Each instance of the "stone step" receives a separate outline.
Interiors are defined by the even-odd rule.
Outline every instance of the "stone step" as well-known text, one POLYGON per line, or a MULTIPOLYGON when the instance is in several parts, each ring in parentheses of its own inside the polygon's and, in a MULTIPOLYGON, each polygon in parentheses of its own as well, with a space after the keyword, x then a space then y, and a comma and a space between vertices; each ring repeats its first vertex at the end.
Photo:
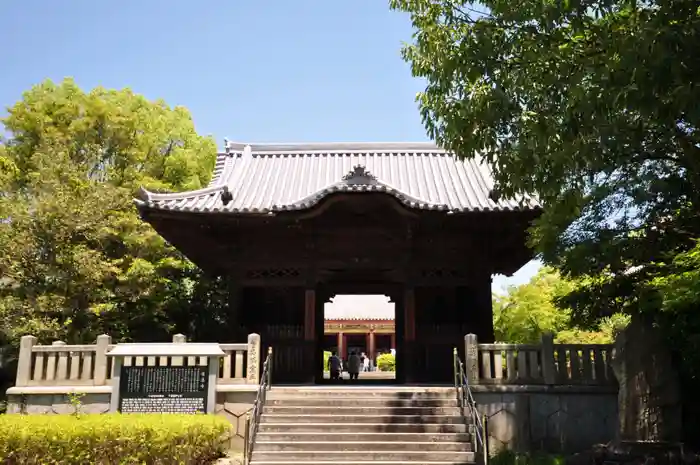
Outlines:
POLYGON ((430 416, 441 415, 460 416, 461 412, 459 408, 453 407, 377 407, 360 404, 353 406, 266 406, 263 409, 263 415, 276 415, 280 414, 289 415, 338 415, 342 416, 353 415, 392 416, 405 415, 417 416, 430 416))
POLYGON ((355 464, 366 462, 378 463, 376 461, 410 462, 425 464, 432 461, 461 464, 474 462, 474 452, 451 452, 388 450, 384 451, 296 451, 284 452, 256 451, 254 448, 252 456, 252 464, 257 465, 271 461, 288 464, 293 463, 327 462, 332 463, 343 462, 355 464))
POLYGON ((350 398, 334 397, 295 397, 290 395, 289 397, 275 398, 266 398, 265 406, 319 406, 339 407, 354 406, 377 407, 458 407, 459 403, 458 399, 454 396, 450 398, 428 398, 406 399, 399 399, 387 397, 354 397, 350 398))
POLYGON ((261 416, 261 424, 270 423, 328 423, 332 424, 349 423, 361 423, 382 424, 388 427, 397 424, 466 424, 467 419, 459 415, 395 415, 355 414, 344 414, 319 414, 315 415, 303 414, 266 414, 261 416))
POLYGON ((284 423, 268 421, 262 421, 258 427, 258 434, 271 432, 291 434, 302 433, 311 433, 324 434, 329 432, 350 434, 373 433, 426 433, 430 434, 451 433, 473 433, 473 427, 467 424, 447 423, 397 423, 393 424, 379 423, 332 423, 320 421, 316 422, 296 423, 290 422, 284 423))
POLYGON ((276 387, 268 392, 253 451, 252 465, 362 465, 366 464, 393 465, 412 463, 427 465, 461 465, 474 463, 471 439, 474 428, 459 410, 456 389, 448 387, 355 387, 351 386, 313 387, 276 387))
MULTIPOLYGON (((315 461, 303 460, 291 462, 294 465, 370 465, 407 465, 408 462, 401 460, 400 461, 370 460, 349 461, 345 460, 323 461, 319 460, 315 461)), ((420 462, 415 462, 424 465, 457 465, 474 464, 474 461, 468 461, 466 462, 462 460, 456 461, 444 461, 424 460, 420 462)), ((288 465, 290 462, 282 460, 268 460, 262 461, 257 460, 251 461, 251 465, 288 465)))
POLYGON ((363 388, 322 389, 314 388, 287 388, 273 387, 268 391, 266 399, 286 399, 290 397, 298 398, 301 397, 324 398, 387 398, 399 400, 404 399, 455 399, 457 394, 455 388, 427 388, 420 390, 371 389, 363 388))
POLYGON ((473 449, 471 443, 465 442, 405 442, 391 441, 385 442, 375 441, 267 441, 257 437, 254 450, 258 452, 265 452, 322 451, 336 451, 369 452, 392 450, 404 451, 469 452, 473 449))
POLYGON ((333 442, 337 443, 358 441, 359 442, 399 442, 403 443, 410 442, 426 443, 435 442, 471 442, 471 435, 468 433, 413 433, 409 432, 403 433, 365 433, 349 434, 341 432, 298 432, 295 430, 287 432, 269 432, 258 431, 256 437, 256 441, 270 442, 307 442, 312 441, 333 442))

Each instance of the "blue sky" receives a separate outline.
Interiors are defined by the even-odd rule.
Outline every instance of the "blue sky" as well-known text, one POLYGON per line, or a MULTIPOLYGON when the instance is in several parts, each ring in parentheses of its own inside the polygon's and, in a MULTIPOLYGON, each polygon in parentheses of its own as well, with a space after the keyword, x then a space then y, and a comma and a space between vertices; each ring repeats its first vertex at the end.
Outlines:
MULTIPOLYGON (((132 89, 152 99, 161 98, 171 105, 183 105, 191 111, 199 133, 213 135, 221 147, 224 138, 244 142, 399 141, 428 141, 414 98, 423 83, 411 77, 409 66, 400 59, 401 43, 410 40, 412 30, 408 17, 388 9, 388 1, 368 0, 344 1, 312 0, 167 2, 163 0, 123 0, 119 2, 22 0, 3 4, 4 27, 0 29, 0 43, 4 43, 0 81, 0 107, 5 108, 19 99, 23 91, 47 78, 58 80, 71 75, 85 90, 97 86, 132 89)), ((511 279, 494 278, 494 288, 499 289, 505 284, 527 281, 538 268, 536 262, 525 267, 511 279)))

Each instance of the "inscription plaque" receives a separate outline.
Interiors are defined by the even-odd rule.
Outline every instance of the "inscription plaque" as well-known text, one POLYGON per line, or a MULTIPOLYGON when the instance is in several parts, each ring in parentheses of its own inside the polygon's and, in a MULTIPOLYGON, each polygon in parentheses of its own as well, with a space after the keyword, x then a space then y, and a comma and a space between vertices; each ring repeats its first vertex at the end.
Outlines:
POLYGON ((119 411, 123 413, 206 413, 209 388, 208 366, 187 367, 183 366, 122 366, 119 384, 119 411))

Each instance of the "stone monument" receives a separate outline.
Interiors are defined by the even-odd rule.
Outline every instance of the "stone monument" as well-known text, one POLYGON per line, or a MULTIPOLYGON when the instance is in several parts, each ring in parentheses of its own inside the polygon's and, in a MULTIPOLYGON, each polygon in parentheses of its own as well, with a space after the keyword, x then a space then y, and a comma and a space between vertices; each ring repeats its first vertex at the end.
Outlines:
POLYGON ((676 442, 682 439, 682 408, 679 379, 672 360, 670 351, 661 333, 649 322, 644 321, 641 317, 634 316, 627 328, 617 336, 613 350, 612 367, 619 384, 618 405, 619 410, 618 441, 653 441, 676 442))
POLYGON ((149 343, 143 344, 133 343, 117 344, 107 355, 114 358, 112 381, 111 411, 125 413, 213 413, 215 408, 217 375, 219 367, 219 360, 224 354, 219 345, 212 343, 149 343), (127 357, 132 362, 128 366, 123 363, 127 357), (142 363, 134 364, 136 359, 141 359, 142 363), (184 363, 190 359, 195 363, 184 363), (153 362, 144 364, 143 360, 153 362))

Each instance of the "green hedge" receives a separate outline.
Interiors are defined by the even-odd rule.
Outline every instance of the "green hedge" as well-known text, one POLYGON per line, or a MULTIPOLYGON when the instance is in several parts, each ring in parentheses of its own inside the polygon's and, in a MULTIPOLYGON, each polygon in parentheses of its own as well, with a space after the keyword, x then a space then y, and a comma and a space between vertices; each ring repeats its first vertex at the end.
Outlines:
POLYGON ((377 366, 380 371, 387 372, 391 372, 395 371, 395 356, 389 353, 385 353, 387 354, 382 354, 377 357, 377 366))
POLYGON ((232 426, 225 418, 211 415, 137 414, 107 414, 99 415, 0 415, 0 465, 84 465, 88 464, 111 465, 151 464, 208 465, 227 451, 232 426))

